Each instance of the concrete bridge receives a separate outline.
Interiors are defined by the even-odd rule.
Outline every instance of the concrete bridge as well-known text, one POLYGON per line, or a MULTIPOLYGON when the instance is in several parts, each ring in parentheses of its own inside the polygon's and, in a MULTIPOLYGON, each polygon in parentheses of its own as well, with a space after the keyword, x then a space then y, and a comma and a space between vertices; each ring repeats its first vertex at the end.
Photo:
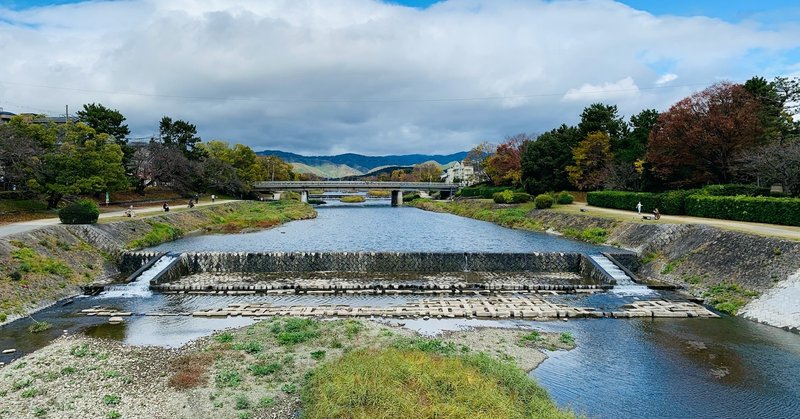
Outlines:
POLYGON ((402 193, 408 191, 439 191, 444 195, 453 195, 459 186, 451 183, 429 182, 388 182, 366 181, 263 181, 254 183, 254 191, 260 192, 293 191, 300 191, 302 202, 307 202, 309 189, 365 191, 370 190, 390 190, 392 207, 402 205, 402 193))

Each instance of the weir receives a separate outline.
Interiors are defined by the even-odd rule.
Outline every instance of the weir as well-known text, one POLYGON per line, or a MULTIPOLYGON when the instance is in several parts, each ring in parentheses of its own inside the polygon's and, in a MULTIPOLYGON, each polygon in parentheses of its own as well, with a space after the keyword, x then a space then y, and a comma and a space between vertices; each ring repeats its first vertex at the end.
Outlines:
MULTIPOLYGON (((166 292, 203 293, 277 293, 342 292, 359 291, 376 293, 495 292, 594 292, 612 288, 618 280, 591 257, 580 253, 442 253, 420 252, 274 252, 270 253, 220 252, 183 253, 164 266, 150 281, 150 288, 166 292)), ((153 253, 127 253, 123 259, 131 267, 153 261, 153 253)), ((602 255, 604 264, 616 264, 602 255)))

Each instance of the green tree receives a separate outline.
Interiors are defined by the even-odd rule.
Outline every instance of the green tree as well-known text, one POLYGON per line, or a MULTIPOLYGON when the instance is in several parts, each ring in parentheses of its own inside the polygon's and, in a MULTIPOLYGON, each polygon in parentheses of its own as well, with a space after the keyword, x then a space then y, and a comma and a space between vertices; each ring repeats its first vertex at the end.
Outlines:
POLYGON ((614 156, 611 150, 611 141, 607 133, 599 131, 591 133, 573 149, 573 156, 574 164, 566 168, 568 173, 570 182, 581 190, 588 190, 602 188, 606 182, 610 171, 614 163, 614 156))
POLYGON ((99 193, 105 191, 116 191, 125 189, 128 185, 123 164, 123 154, 120 148, 108 134, 98 134, 90 127, 82 123, 48 127, 62 140, 57 145, 45 151, 41 158, 41 163, 28 182, 30 188, 46 195, 49 208, 55 208, 64 195, 88 193, 99 193))
POLYGON ((539 194, 550 191, 570 189, 570 185, 567 178, 566 167, 572 163, 572 148, 576 146, 581 139, 580 132, 576 127, 562 125, 561 127, 539 135, 536 140, 531 142, 526 146, 521 159, 522 183, 528 193, 533 194, 539 194))
POLYGON ((199 160, 203 155, 203 148, 197 146, 202 140, 197 134, 196 126, 180 119, 173 121, 171 117, 165 116, 161 119, 159 126, 159 138, 163 144, 172 147, 176 147, 180 150, 191 160, 199 160))
POLYGON ((104 133, 110 135, 121 147, 127 144, 126 137, 131 134, 128 126, 124 122, 126 118, 117 110, 108 108, 101 104, 90 103, 83 105, 83 109, 77 112, 78 120, 95 130, 97 134, 104 133))
POLYGON ((582 138, 587 138, 590 133, 597 132, 603 132, 607 134, 610 139, 613 150, 623 148, 621 142, 623 142, 628 132, 628 126, 621 116, 618 115, 618 110, 616 105, 608 105, 601 103, 594 103, 585 108, 581 114, 581 120, 578 126, 582 138))
POLYGON ((616 148, 612 147, 612 151, 615 155, 618 162, 632 164, 637 160, 643 159, 645 155, 649 136, 659 117, 659 112, 654 109, 646 109, 635 115, 632 115, 630 119, 630 129, 625 137, 619 141, 616 148))
POLYGON ((55 132, 42 125, 29 123, 23 117, 15 116, 7 123, 0 126, 0 175, 5 183, 21 189, 41 165, 41 157, 45 151, 55 146, 57 137, 55 132))
POLYGON ((796 79, 778 78, 771 82, 761 77, 754 77, 745 82, 744 89, 756 98, 761 105, 758 114, 759 121, 762 129, 761 142, 771 142, 776 141, 782 143, 797 137, 798 127, 793 118, 793 114, 796 110, 796 103, 800 96, 800 86, 796 79))

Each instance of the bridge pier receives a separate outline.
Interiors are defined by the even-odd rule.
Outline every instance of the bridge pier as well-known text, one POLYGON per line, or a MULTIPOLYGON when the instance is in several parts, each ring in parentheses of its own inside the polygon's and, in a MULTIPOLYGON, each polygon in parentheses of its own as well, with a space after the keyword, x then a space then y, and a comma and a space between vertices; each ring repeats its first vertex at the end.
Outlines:
POLYGON ((307 190, 304 190, 300 191, 300 201, 303 203, 308 203, 308 195, 309 195, 307 190))
POLYGON ((398 206, 402 206, 403 204, 403 191, 399 190, 392 190, 391 193, 391 206, 395 207, 398 206))

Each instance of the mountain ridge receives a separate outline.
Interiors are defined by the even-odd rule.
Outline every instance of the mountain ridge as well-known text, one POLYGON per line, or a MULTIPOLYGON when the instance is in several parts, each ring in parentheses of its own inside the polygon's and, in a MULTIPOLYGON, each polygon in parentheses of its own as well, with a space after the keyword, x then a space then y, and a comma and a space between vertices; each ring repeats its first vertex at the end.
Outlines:
POLYGON ((343 165, 363 174, 383 166, 412 166, 416 164, 432 161, 445 165, 450 162, 463 160, 468 155, 466 151, 443 155, 412 154, 402 155, 368 156, 355 153, 348 153, 326 156, 304 156, 299 154, 277 150, 263 150, 255 153, 259 155, 274 155, 290 163, 296 163, 313 168, 334 167, 344 169, 343 165))

